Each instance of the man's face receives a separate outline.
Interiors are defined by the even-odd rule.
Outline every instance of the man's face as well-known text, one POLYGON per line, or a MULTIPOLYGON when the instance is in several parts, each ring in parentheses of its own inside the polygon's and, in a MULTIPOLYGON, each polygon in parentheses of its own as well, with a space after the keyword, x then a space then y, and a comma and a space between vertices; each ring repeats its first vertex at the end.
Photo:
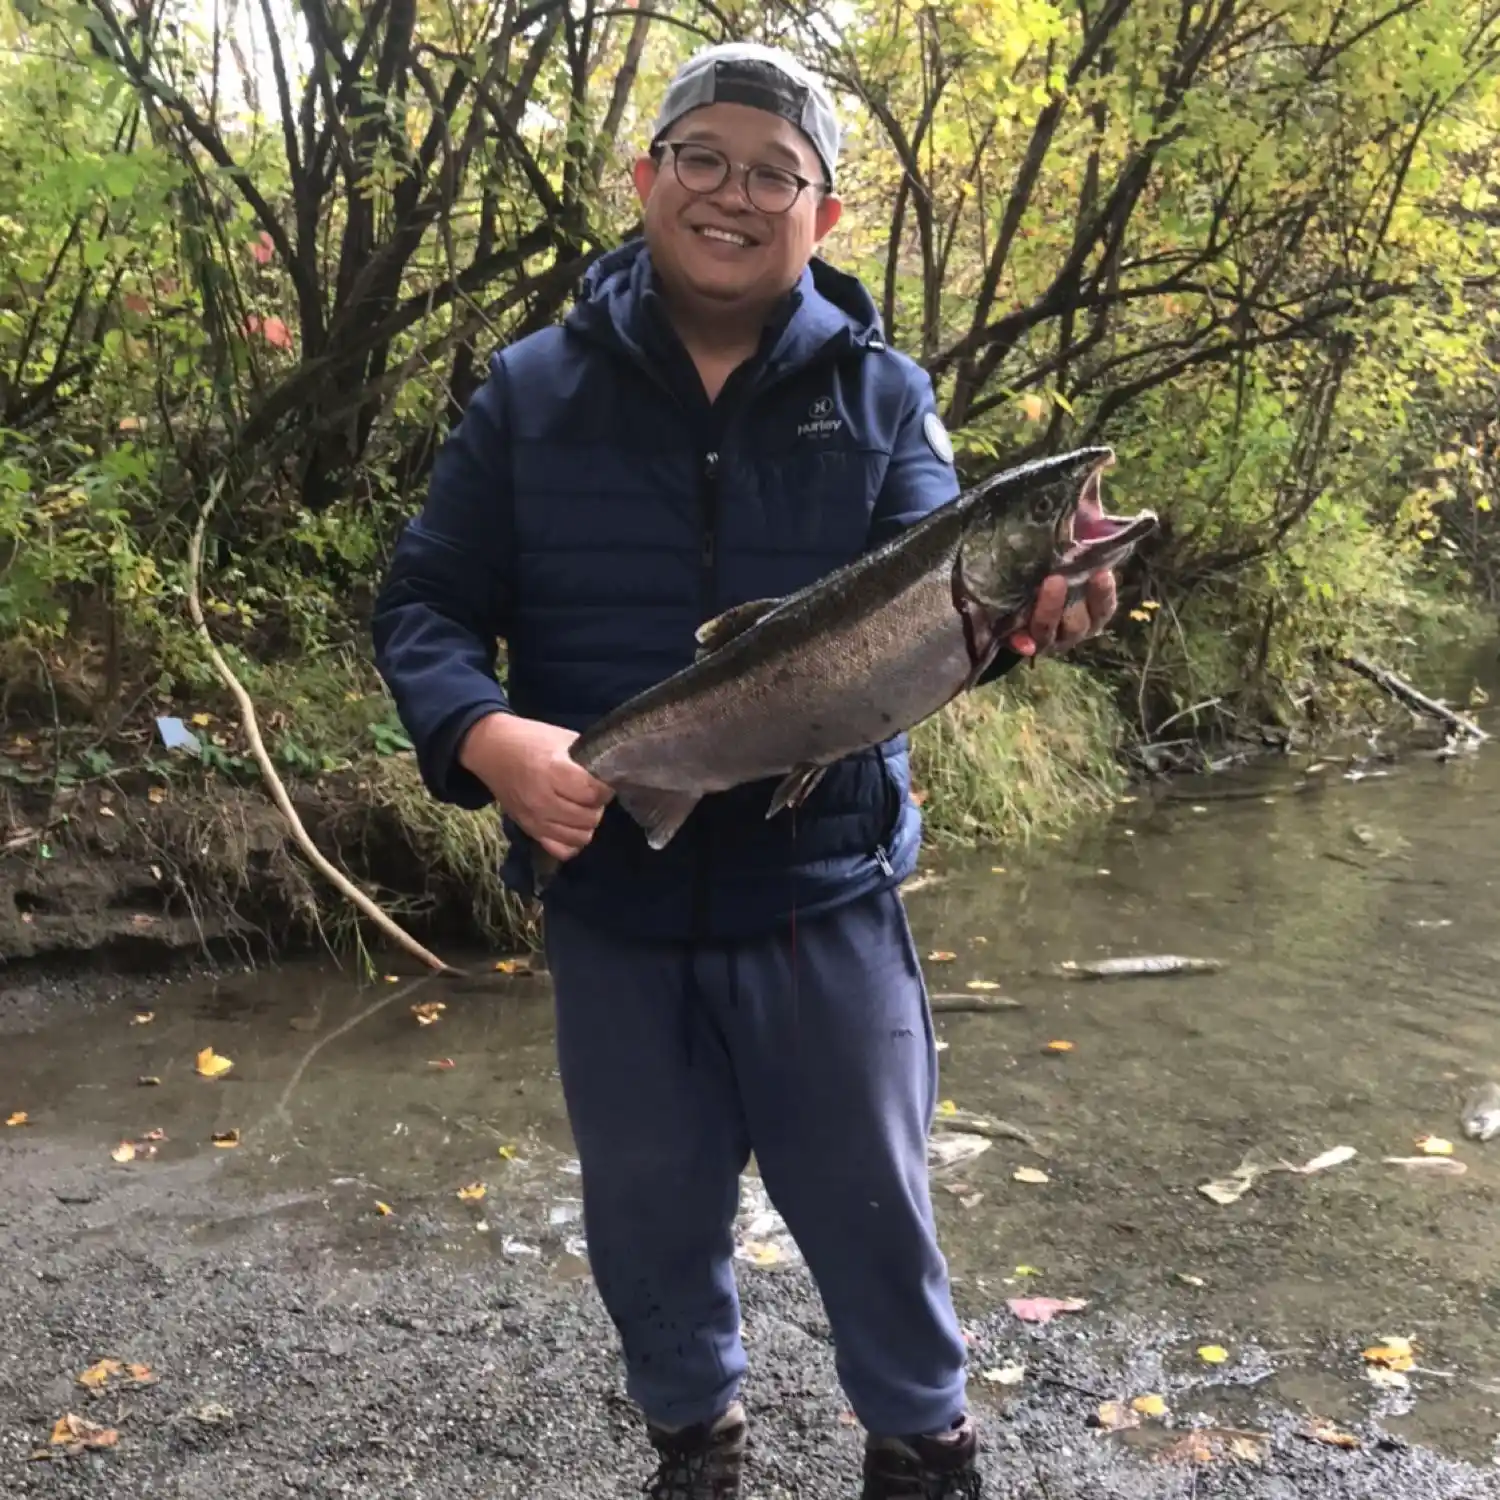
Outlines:
MULTIPOLYGON (((825 175, 812 144, 793 124, 765 111, 738 104, 718 103, 689 112, 666 133, 666 142, 717 150, 732 163, 723 185, 708 193, 692 191, 679 180, 670 146, 661 153, 660 165, 643 155, 635 165, 634 180, 644 208, 645 235, 655 268, 669 286, 679 287, 704 300, 727 306, 773 302, 796 283, 816 246, 838 220, 841 204, 816 186, 803 189, 786 212, 767 211, 761 204, 774 203, 774 179, 759 173, 748 194, 742 165, 790 171, 821 185, 825 175)), ((712 171, 712 161, 701 150, 684 155, 681 174, 689 180, 712 171)))

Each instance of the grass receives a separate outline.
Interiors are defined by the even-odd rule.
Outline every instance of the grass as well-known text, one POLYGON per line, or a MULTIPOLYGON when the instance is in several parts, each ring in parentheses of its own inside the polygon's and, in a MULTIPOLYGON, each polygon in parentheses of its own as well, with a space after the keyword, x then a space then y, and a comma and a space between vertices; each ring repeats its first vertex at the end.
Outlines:
POLYGON ((1044 661, 1034 668, 1019 666, 993 687, 962 698, 918 727, 912 737, 913 785, 924 796, 923 811, 929 835, 937 845, 1026 844, 1042 833, 1057 832, 1084 815, 1103 811, 1123 790, 1125 775, 1116 753, 1122 728, 1106 683, 1063 661, 1044 661))

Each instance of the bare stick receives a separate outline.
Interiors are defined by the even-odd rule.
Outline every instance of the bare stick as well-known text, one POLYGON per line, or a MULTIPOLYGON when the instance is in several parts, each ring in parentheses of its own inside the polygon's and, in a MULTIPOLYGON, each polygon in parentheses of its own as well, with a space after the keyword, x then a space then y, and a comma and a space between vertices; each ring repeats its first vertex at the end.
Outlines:
POLYGON ((961 992, 936 992, 929 995, 930 1008, 934 1014, 947 1013, 990 1013, 1021 1008, 1021 1002, 1009 997, 984 995, 961 992))
POLYGON ((218 673, 236 699, 250 746, 270 793, 288 823, 296 842, 316 869, 396 943, 438 973, 455 974, 460 973, 417 942, 321 853, 307 832, 264 745, 252 700, 214 643, 203 614, 200 595, 200 578, 203 542, 210 513, 218 497, 220 482, 216 480, 203 506, 188 550, 188 603, 193 622, 218 673))
POLYGON ((1389 696, 1415 711, 1429 716, 1477 740, 1487 740, 1488 734, 1473 721, 1428 697, 1388 670, 1377 666, 1360 655, 1350 654, 1339 658, 1340 663, 1364 677, 1389 696))

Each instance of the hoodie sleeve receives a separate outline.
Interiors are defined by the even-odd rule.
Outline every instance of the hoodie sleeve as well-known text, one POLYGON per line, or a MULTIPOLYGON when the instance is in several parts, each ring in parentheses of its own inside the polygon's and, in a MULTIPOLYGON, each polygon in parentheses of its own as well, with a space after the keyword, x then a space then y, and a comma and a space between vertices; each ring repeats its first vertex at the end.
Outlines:
POLYGON ((474 810, 494 800, 484 783, 457 763, 457 747, 474 722, 494 711, 510 712, 507 697, 496 678, 497 642, 507 634, 513 592, 514 528, 512 504, 506 478, 510 470, 504 372, 498 357, 491 360, 490 373, 437 453, 424 507, 404 528, 373 610, 372 629, 376 666, 393 696, 401 721, 412 741, 424 783, 435 798, 474 810))
MULTIPOLYGON (((914 362, 909 366, 908 387, 885 478, 873 511, 868 546, 873 550, 960 494, 959 483, 929 377, 914 362)), ((979 686, 996 680, 1023 659, 1004 646, 979 680, 979 686)))

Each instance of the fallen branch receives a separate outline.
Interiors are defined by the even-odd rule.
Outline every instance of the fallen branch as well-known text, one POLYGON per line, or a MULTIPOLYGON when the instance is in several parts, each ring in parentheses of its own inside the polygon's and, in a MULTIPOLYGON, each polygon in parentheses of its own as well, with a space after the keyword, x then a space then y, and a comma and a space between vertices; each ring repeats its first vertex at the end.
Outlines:
POLYGON ((1377 666, 1361 656, 1353 653, 1337 658, 1340 664, 1363 676, 1390 697, 1402 703, 1414 711, 1436 719, 1449 727, 1480 741, 1487 739, 1489 735, 1473 721, 1427 696, 1387 669, 1377 666))
POLYGON ((195 627, 219 675, 237 700, 246 737, 273 799, 287 821, 297 843, 314 867, 388 936, 438 974, 460 973, 409 936, 399 925, 324 856, 308 834, 265 747, 252 700, 216 646, 206 624, 201 604, 200 583, 203 543, 208 521, 220 490, 217 480, 203 506, 189 546, 187 587, 189 609, 195 627))

